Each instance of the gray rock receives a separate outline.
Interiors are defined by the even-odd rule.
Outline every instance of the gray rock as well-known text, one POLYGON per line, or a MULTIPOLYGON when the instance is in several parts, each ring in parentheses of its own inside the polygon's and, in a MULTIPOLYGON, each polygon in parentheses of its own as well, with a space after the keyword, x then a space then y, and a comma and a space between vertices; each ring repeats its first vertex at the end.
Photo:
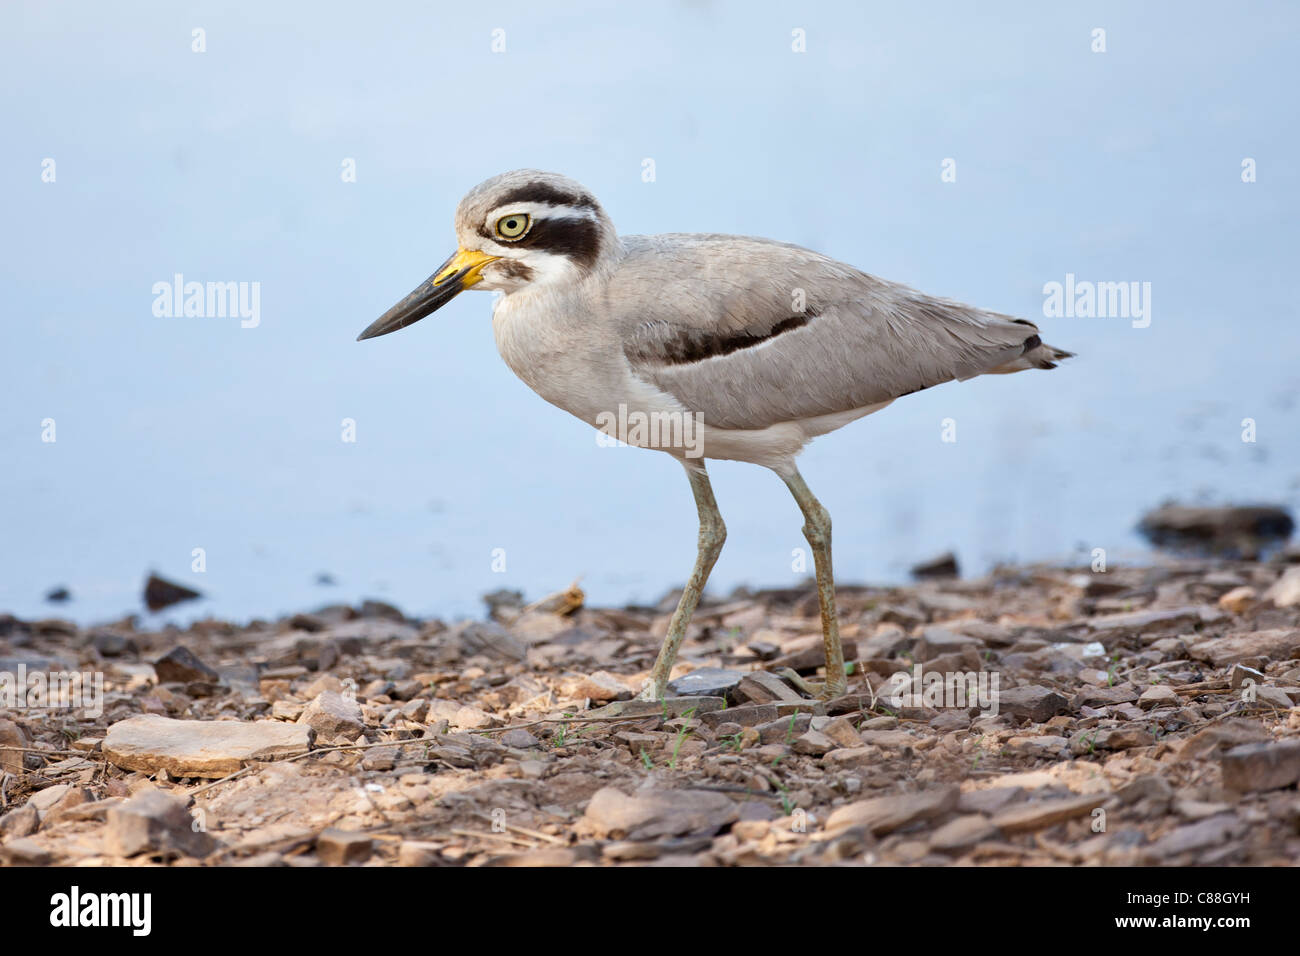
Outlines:
POLYGON ((1224 637, 1200 642, 1190 646, 1189 655, 1194 659, 1204 661, 1220 667, 1260 657, 1267 657, 1273 660, 1287 660, 1300 655, 1300 629, 1280 628, 1259 631, 1231 633, 1224 637))
POLYGON ((936 818, 951 812, 957 805, 960 790, 954 786, 946 786, 920 792, 879 797, 851 803, 835 810, 826 821, 825 829, 828 835, 835 835, 848 829, 863 828, 878 836, 894 831, 915 822, 936 818))
POLYGON ((202 858, 212 851, 215 843, 207 833, 196 829, 196 822, 186 809, 187 801, 153 789, 148 789, 109 809, 104 837, 106 851, 116 856, 129 857, 145 852, 167 856, 180 855, 202 858))
POLYGON ((215 670, 207 665, 186 647, 178 645, 153 663, 159 682, 164 683, 188 683, 195 681, 214 683, 218 682, 219 676, 215 670))
POLYGON ((1288 740, 1277 742, 1243 744, 1228 751, 1220 756, 1224 787, 1240 792, 1271 790, 1289 786, 1300 780, 1300 740, 1288 740))
POLYGON ((528 749, 540 746, 540 741, 526 729, 518 728, 507 731, 501 735, 500 740, 503 745, 516 749, 528 749))
POLYGON ((583 818, 584 826, 598 837, 634 840, 643 840, 689 834, 711 835, 739 818, 737 807, 725 794, 706 791, 674 790, 640 791, 630 796, 612 787, 606 787, 596 792, 589 803, 583 818))
POLYGON ((357 700, 332 691, 322 691, 307 706, 296 723, 309 726, 318 736, 331 739, 342 737, 353 740, 365 730, 365 719, 357 700))
POLYGON ((705 667, 669 682, 667 688, 672 696, 713 696, 724 697, 746 677, 742 672, 723 668, 705 667))
POLYGON ((1044 723, 1052 717, 1065 712, 1069 709, 1070 702, 1061 694, 1050 688, 1038 685, 1029 685, 1000 690, 998 694, 998 703, 999 711, 1016 719, 1027 720, 1037 723, 1044 723))
POLYGON ((739 704, 752 703, 763 704, 784 701, 803 701, 802 696, 794 690, 775 674, 760 671, 745 675, 733 690, 733 699, 739 704))

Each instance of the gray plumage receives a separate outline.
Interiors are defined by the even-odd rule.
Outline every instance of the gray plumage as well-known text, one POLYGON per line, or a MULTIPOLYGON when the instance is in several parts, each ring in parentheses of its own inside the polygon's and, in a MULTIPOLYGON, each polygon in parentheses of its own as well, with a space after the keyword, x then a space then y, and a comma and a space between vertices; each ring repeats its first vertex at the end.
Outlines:
POLYGON ((462 200, 454 220, 460 248, 435 274, 361 333, 362 340, 384 335, 419 321, 468 287, 503 292, 493 311, 493 332, 503 360, 540 396, 599 428, 634 417, 692 423, 691 430, 668 431, 675 443, 662 444, 663 430, 614 435, 628 442, 662 449, 685 466, 700 517, 697 557, 642 697, 662 698, 686 629, 726 537, 702 458, 740 459, 770 467, 784 480, 801 509, 816 571, 827 680, 815 687, 792 673, 786 677, 826 700, 845 693, 847 683, 834 599, 830 517, 799 474, 794 460, 806 442, 923 388, 985 374, 1051 367, 1070 354, 1043 344, 1033 323, 922 294, 800 247, 750 237, 676 234, 619 238, 612 222, 588 190, 565 176, 521 169, 483 182, 462 200))

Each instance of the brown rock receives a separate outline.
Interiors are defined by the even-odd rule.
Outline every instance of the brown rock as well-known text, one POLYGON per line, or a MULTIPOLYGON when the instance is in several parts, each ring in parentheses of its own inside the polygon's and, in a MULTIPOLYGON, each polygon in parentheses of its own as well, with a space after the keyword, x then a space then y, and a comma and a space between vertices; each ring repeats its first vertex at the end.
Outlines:
POLYGON ((863 741, 860 734, 849 719, 842 717, 836 717, 831 720, 822 728, 822 732, 835 743, 837 747, 853 748, 863 746, 863 741))
POLYGON ((641 840, 688 834, 711 835, 739 818, 737 806, 724 794, 706 791, 672 790, 638 791, 630 796, 612 787, 606 787, 596 792, 589 803, 583 818, 584 827, 597 836, 603 838, 641 840))
POLYGON ((1157 684, 1150 687, 1142 693, 1138 700, 1138 707, 1148 710, 1159 707, 1168 706, 1180 706, 1181 698, 1171 686, 1163 684, 1157 684))
POLYGON ((1106 802, 1106 795, 1086 795, 1061 799, 1037 801, 1012 807, 996 814, 991 821, 993 826, 1007 834, 1039 830, 1078 817, 1087 815, 1106 802))
POLYGON ((0 817, 0 839, 6 841, 26 837, 36 832, 40 825, 40 815, 37 808, 27 805, 9 812, 0 817))
POLYGON ((1219 597, 1218 602, 1220 608, 1234 614, 1243 614, 1257 603, 1258 597, 1256 590, 1248 586, 1240 586, 1232 589, 1219 597))
POLYGON ((957 817, 937 829, 930 837, 930 847, 935 850, 948 853, 963 851, 981 842, 994 838, 997 834, 996 828, 990 823, 989 818, 981 814, 971 814, 957 817))
POLYGON ((151 574, 146 582, 143 595, 145 603, 150 611, 157 611, 174 604, 202 597, 201 593, 162 578, 155 574, 151 574))
POLYGON ((1016 719, 1042 723, 1056 715, 1066 712, 1070 702, 1060 693, 1048 687, 1037 685, 1027 685, 999 691, 997 699, 999 711, 1016 719))
POLYGON ((160 683, 189 683, 195 681, 214 683, 219 681, 219 674, 207 665, 186 647, 179 645, 174 647, 154 663, 154 669, 160 683))
POLYGON ((808 730, 796 739, 792 745, 792 750, 797 753, 815 756, 821 756, 837 748, 837 743, 824 733, 813 730, 808 730))
POLYGON ((1205 641, 1192 645, 1188 653, 1193 659, 1205 661, 1219 667, 1259 657, 1267 657, 1273 660, 1286 660, 1297 656, 1300 651, 1300 629, 1282 628, 1258 631, 1231 633, 1224 637, 1205 641))
POLYGON ((319 860, 327 865, 344 865, 364 862, 370 858, 373 850, 373 839, 362 833, 331 828, 321 832, 316 839, 316 853, 319 860))
POLYGON ((879 836, 920 821, 929 820, 946 814, 956 807, 960 791, 954 786, 946 786, 920 792, 879 797, 851 803, 834 811, 827 820, 825 827, 827 835, 834 835, 849 829, 863 828, 879 836))
POLYGON ((365 730, 365 720, 359 703, 352 697, 346 697, 333 691, 323 691, 309 703, 297 721, 298 725, 307 725, 319 736, 330 739, 345 738, 352 741, 365 730))
POLYGON ((197 829, 195 820, 186 809, 187 801, 150 788, 109 809, 104 837, 106 851, 116 856, 129 857, 142 853, 204 857, 213 850, 214 842, 208 834, 197 829))
POLYGON ((802 702, 803 698, 776 675, 760 671, 746 675, 733 691, 734 698, 741 703, 755 703, 762 704, 783 701, 802 702))
POLYGON ((1240 792, 1272 790, 1288 786, 1300 780, 1300 740, 1288 740, 1274 743, 1254 743, 1238 746, 1222 754, 1220 758, 1224 786, 1240 792))
POLYGON ((311 733, 308 727, 273 721, 244 722, 179 720, 153 715, 141 715, 117 722, 111 726, 102 746, 103 753, 110 762, 124 769, 153 773, 163 770, 176 777, 221 777, 234 772, 251 760, 272 760, 303 753, 311 746, 311 733))

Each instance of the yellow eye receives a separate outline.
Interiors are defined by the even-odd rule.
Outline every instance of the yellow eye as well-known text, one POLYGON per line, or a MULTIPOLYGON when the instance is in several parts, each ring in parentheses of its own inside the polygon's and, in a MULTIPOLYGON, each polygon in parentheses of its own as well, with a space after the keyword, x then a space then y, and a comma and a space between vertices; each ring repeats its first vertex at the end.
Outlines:
POLYGON ((504 216, 497 220, 495 227, 496 233, 501 239, 514 240, 521 238, 529 229, 531 222, 530 215, 518 213, 504 216))

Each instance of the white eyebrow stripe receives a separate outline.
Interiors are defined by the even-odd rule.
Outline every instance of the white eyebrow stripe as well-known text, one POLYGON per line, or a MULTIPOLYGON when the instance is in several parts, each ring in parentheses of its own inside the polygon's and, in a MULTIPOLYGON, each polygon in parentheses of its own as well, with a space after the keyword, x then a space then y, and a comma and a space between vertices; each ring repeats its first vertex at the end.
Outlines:
POLYGON ((598 217, 594 208, 585 206, 559 205, 537 202, 518 202, 504 204, 491 211, 486 218, 485 225, 491 228, 500 217, 513 213, 526 213, 535 219, 544 218, 580 218, 596 221, 598 217))

